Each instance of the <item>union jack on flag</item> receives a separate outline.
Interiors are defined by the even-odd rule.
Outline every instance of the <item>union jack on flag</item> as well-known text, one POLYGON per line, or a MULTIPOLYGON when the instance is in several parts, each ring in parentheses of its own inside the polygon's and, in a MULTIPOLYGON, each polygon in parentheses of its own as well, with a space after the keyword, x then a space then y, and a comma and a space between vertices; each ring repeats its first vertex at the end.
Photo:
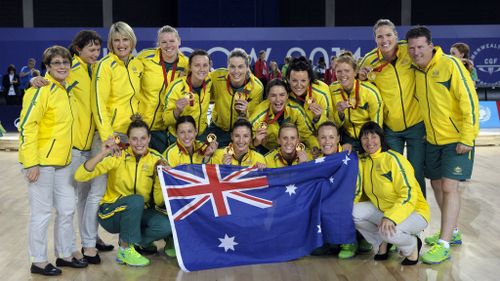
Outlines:
POLYGON ((244 191, 268 188, 269 186, 266 176, 250 176, 251 173, 257 171, 257 167, 251 167, 231 172, 223 176, 218 165, 201 165, 202 175, 197 175, 192 172, 163 168, 163 171, 171 176, 175 185, 166 185, 166 191, 170 200, 179 199, 193 199, 173 214, 173 219, 176 221, 184 219, 208 202, 212 205, 215 217, 230 215, 231 211, 228 199, 229 198, 260 208, 268 208, 272 206, 272 201, 255 196, 249 195, 244 191), (174 179, 180 181, 175 183, 174 179))
POLYGON ((352 212, 358 166, 357 155, 344 153, 337 154, 294 166, 275 169, 260 169, 226 165, 183 165, 170 169, 160 167, 158 171, 175 245, 178 264, 182 270, 189 271, 240 265, 288 261, 310 254, 312 250, 326 243, 347 244, 355 242, 355 231, 352 212))

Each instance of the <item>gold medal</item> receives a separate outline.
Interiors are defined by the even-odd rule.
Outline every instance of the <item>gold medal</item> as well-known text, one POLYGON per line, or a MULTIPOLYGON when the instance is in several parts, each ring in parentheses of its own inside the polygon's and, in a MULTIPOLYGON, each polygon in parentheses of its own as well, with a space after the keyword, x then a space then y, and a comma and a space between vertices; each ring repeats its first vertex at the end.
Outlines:
POLYGON ((377 75, 375 71, 370 71, 367 75, 368 80, 373 81, 375 81, 377 75))
POLYGON ((259 127, 260 128, 267 129, 268 125, 267 123, 263 121, 264 122, 260 122, 259 127))
POLYGON ((307 103, 310 104, 314 103, 313 102, 313 99, 311 98, 309 99, 307 99, 307 103))
POLYGON ((245 96, 244 94, 240 92, 236 92, 235 95, 235 99, 238 100, 246 100, 245 96))
POLYGON ((296 146, 296 151, 304 151, 306 147, 305 146, 303 143, 298 143, 296 146))
POLYGON ((233 155, 234 155, 234 150, 232 146, 232 144, 229 144, 226 148, 226 154, 233 155))
POLYGON ((207 141, 208 143, 212 143, 216 141, 217 140, 217 136, 215 134, 211 133, 207 135, 207 141))

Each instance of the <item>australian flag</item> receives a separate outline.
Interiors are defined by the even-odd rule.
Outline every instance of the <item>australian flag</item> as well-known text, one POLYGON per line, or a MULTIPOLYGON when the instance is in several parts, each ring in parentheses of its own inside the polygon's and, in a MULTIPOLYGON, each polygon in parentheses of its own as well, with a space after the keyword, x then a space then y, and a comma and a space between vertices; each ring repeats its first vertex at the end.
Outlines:
POLYGON ((185 271, 191 271, 240 265, 289 261, 308 255, 311 251, 325 243, 344 244, 355 242, 355 231, 352 215, 352 211, 358 168, 358 159, 355 153, 349 154, 343 152, 290 167, 260 170, 254 167, 244 167, 224 165, 183 165, 169 170, 159 167, 159 176, 172 229, 179 266, 185 271))

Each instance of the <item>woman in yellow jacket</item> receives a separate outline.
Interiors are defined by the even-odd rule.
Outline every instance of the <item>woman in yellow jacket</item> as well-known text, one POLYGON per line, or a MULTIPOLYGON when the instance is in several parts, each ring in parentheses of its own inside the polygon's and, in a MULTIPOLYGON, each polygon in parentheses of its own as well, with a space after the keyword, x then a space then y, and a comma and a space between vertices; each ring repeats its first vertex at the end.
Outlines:
POLYGON ((163 154, 169 166, 174 167, 184 164, 201 164, 208 163, 212 155, 217 148, 218 144, 215 137, 213 139, 210 135, 205 143, 196 140, 197 132, 195 120, 192 116, 186 115, 188 116, 181 116, 178 118, 175 126, 177 137, 176 143, 172 144, 163 154))
POLYGON ((175 143, 177 138, 176 129, 176 120, 182 116, 192 116, 196 122, 195 127, 198 135, 202 135, 206 130, 208 123, 208 109, 211 97, 211 80, 208 76, 210 68, 210 57, 206 51, 198 49, 193 51, 189 57, 189 71, 187 76, 179 78, 172 83, 167 90, 164 103, 165 105, 162 116, 164 122, 168 129, 168 143, 171 144, 175 143))
POLYGON ((378 252, 375 256, 374 260, 387 260, 389 252, 390 244, 394 244, 405 258, 401 265, 417 265, 422 242, 417 235, 426 228, 430 219, 430 208, 422 193, 414 174, 412 166, 404 156, 388 148, 381 127, 376 123, 371 121, 364 124, 359 133, 362 147, 361 153, 366 153, 366 157, 362 158, 362 166, 361 173, 363 185, 363 193, 368 197, 369 201, 359 203, 354 206, 353 215, 356 227, 378 252))
POLYGON ((151 263, 148 259, 137 252, 134 245, 145 248, 157 240, 167 237, 171 232, 169 221, 162 212, 156 211, 154 207, 164 203, 156 169, 157 165, 166 163, 161 155, 148 147, 151 137, 148 125, 135 114, 127 131, 130 146, 121 152, 121 155, 109 155, 113 153, 112 140, 104 143, 100 152, 79 167, 74 178, 79 181, 87 181, 103 174, 108 174, 106 191, 99 207, 98 221, 109 233, 119 233, 119 247, 116 259, 118 263, 134 266, 145 266, 151 263))
POLYGON ((377 88, 370 83, 360 81, 356 78, 357 66, 353 57, 349 55, 343 55, 337 59, 335 67, 337 81, 330 85, 330 92, 332 96, 333 103, 337 111, 334 115, 335 122, 339 125, 342 130, 342 144, 349 143, 356 152, 360 149, 359 140, 359 132, 362 125, 366 122, 373 121, 382 126, 383 120, 383 105, 381 97, 377 88))
POLYGON ((168 146, 166 126, 163 122, 162 117, 162 113, 165 106, 164 102, 167 89, 173 82, 176 79, 188 73, 188 58, 178 49, 181 43, 181 39, 177 30, 168 25, 162 27, 158 30, 157 43, 157 48, 146 49, 140 52, 137 57, 142 63, 144 68, 141 80, 141 90, 138 98, 139 102, 138 112, 143 116, 144 120, 148 125, 152 134, 151 147, 159 152, 163 152, 168 146))
POLYGON ((266 163, 264 156, 249 147, 252 140, 252 127, 249 121, 242 119, 238 119, 234 124, 231 134, 231 138, 232 142, 227 146, 221 149, 216 150, 211 160, 211 164, 220 164, 244 166, 256 166, 260 168, 266 168, 265 162, 266 163))
POLYGON ((47 249, 47 233, 53 206, 56 210, 56 217, 54 226, 56 261, 56 266, 68 266, 76 268, 86 267, 88 263, 83 259, 78 259, 73 256, 73 217, 75 206, 75 190, 71 185, 71 169, 69 165, 71 161, 73 141, 72 129, 74 118, 70 102, 72 98, 68 92, 69 85, 67 78, 70 72, 72 58, 69 51, 61 46, 54 46, 44 50, 43 61, 47 68, 47 73, 45 77, 49 84, 41 88, 31 88, 26 91, 21 112, 19 129, 20 133, 19 161, 23 166, 23 173, 27 179, 30 211, 29 234, 29 251, 32 273, 47 275, 60 275, 62 271, 48 262, 47 249))
POLYGON ((297 126, 300 135, 307 148, 318 147, 317 140, 314 134, 314 128, 310 123, 302 107, 294 102, 289 102, 286 83, 278 79, 273 79, 267 85, 267 100, 263 101, 256 107, 255 111, 249 119, 253 127, 252 129, 255 136, 253 142, 253 146, 257 148, 259 152, 265 153, 278 147, 278 135, 281 124, 287 123, 291 123, 297 126))
POLYGON ((312 155, 305 149, 305 145, 301 143, 297 126, 291 123, 285 123, 280 126, 278 134, 278 141, 279 147, 265 155, 266 165, 269 168, 277 168, 295 165, 312 160, 312 155))
POLYGON ((302 107, 307 116, 308 120, 314 127, 314 132, 316 132, 318 125, 328 120, 332 120, 334 111, 328 85, 320 80, 315 78, 312 68, 308 61, 305 57, 300 57, 292 60, 288 68, 287 75, 287 80, 290 86, 289 99, 302 107))
POLYGON ((230 133, 234 127, 234 123, 240 118, 244 118, 248 119, 252 114, 256 106, 262 101, 263 93, 263 86, 260 80, 251 73, 249 66, 249 55, 242 49, 236 48, 231 51, 228 57, 228 65, 227 69, 223 68, 217 69, 209 74, 212 81, 214 107, 212 113, 210 125, 207 130, 207 133, 212 133, 218 136, 218 141, 221 146, 227 146, 231 140, 230 133))

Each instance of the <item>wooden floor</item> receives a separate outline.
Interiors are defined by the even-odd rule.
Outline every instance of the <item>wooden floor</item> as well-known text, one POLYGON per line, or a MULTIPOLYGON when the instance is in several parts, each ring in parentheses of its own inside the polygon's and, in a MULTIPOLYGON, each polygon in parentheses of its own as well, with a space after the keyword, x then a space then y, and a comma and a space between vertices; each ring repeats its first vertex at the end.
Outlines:
MULTIPOLYGON (((0 275, 0 280, 125 280, 129 281, 142 280, 264 280, 377 280, 381 281, 402 280, 500 280, 500 160, 500 147, 478 147, 476 153, 476 161, 472 180, 461 185, 463 192, 462 206, 459 226, 463 232, 464 245, 452 248, 452 260, 439 265, 426 265, 422 264, 412 267, 403 267, 398 264, 402 259, 395 254, 386 262, 374 262, 371 255, 362 255, 350 260, 340 260, 335 257, 308 257, 285 263, 251 266, 247 266, 187 273, 180 270, 175 259, 170 259, 163 255, 153 256, 151 266, 143 268, 133 268, 117 265, 114 259, 116 252, 101 253, 102 265, 92 265, 85 269, 64 269, 61 277, 51 278, 29 274, 29 261, 27 249, 27 225, 29 212, 26 185, 20 174, 20 167, 17 161, 17 152, 8 152, 0 151, 0 275)), ((431 189, 428 187, 429 200, 434 217, 424 235, 432 233, 439 228, 439 216, 431 189)), ((101 229, 101 236, 108 242, 116 244, 118 238, 107 233, 101 229)), ((53 247, 53 237, 49 234, 49 253, 51 261, 54 262, 53 247)))

